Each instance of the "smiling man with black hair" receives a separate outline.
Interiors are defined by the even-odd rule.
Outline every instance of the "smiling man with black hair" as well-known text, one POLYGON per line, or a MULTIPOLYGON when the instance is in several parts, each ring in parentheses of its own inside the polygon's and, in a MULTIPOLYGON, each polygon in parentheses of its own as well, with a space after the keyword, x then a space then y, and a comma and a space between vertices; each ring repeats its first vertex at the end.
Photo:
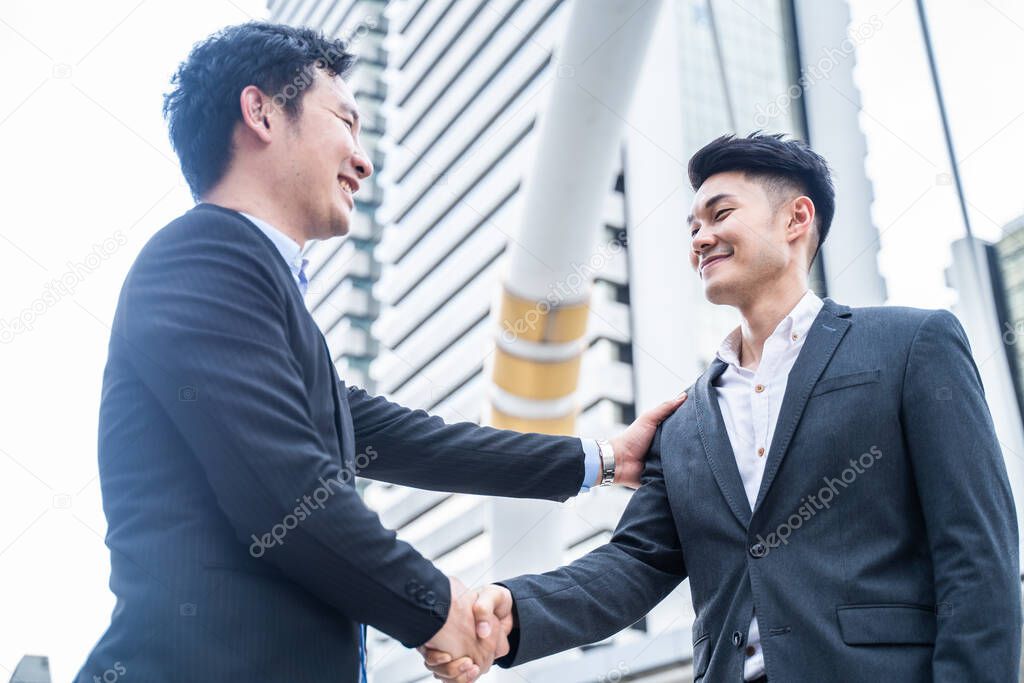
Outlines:
MULTIPOLYGON (((567 566, 545 574, 516 577, 482 591, 475 606, 478 618, 496 618, 510 636, 511 652, 499 664, 514 665, 605 638, 637 621, 688 576, 696 615, 693 630, 693 680, 718 682, 925 681, 1016 681, 1020 651, 1021 617, 1016 515, 1002 455, 965 333, 950 312, 891 307, 853 309, 817 296, 808 288, 808 271, 829 230, 836 205, 827 162, 802 142, 756 133, 744 138, 723 136, 699 150, 689 162, 689 177, 696 194, 686 224, 693 242, 688 256, 710 302, 737 308, 741 321, 690 390, 691 400, 657 429, 641 488, 634 494, 610 542, 567 566)), ((432 671, 453 679, 463 661, 423 648, 432 671)))

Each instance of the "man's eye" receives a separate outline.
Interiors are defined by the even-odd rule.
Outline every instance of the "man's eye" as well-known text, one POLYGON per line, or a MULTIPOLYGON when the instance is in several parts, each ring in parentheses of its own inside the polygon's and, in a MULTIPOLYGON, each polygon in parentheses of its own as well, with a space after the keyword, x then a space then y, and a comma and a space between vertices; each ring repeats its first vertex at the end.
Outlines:
POLYGON ((728 209, 723 209, 717 212, 714 217, 715 221, 719 221, 733 209, 730 208, 728 209))

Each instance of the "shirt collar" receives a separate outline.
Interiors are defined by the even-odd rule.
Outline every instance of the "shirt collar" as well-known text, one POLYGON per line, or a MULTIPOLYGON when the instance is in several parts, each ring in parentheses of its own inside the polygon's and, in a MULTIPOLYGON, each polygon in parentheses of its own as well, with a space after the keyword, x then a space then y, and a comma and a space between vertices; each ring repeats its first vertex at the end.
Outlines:
MULTIPOLYGON (((823 306, 823 302, 812 290, 807 290, 791 311, 787 315, 776 327, 769 339, 781 338, 788 343, 802 344, 806 335, 817 316, 823 306)), ((741 367, 739 355, 741 350, 742 336, 741 327, 736 327, 723 341, 717 353, 718 358, 730 365, 741 367)))
POLYGON ((248 219, 268 237, 275 246, 289 268, 296 283, 303 292, 306 281, 305 274, 305 269, 309 261, 303 257, 304 249, 291 238, 265 221, 249 214, 239 212, 248 219))

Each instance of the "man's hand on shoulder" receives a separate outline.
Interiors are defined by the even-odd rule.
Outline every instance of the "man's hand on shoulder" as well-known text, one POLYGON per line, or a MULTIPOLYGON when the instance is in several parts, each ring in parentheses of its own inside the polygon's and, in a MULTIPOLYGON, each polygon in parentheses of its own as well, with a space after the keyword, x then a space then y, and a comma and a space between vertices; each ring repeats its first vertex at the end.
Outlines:
POLYGON ((674 399, 666 401, 643 413, 624 431, 610 440, 614 452, 615 464, 614 483, 633 488, 639 487, 646 457, 658 426, 686 401, 688 395, 684 392, 674 399))

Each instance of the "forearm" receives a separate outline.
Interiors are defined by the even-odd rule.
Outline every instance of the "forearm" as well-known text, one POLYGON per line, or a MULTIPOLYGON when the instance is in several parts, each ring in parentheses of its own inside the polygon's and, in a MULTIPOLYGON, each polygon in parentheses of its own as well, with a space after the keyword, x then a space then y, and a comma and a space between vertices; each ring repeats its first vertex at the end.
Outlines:
POLYGON ((680 583, 683 577, 678 572, 661 570, 644 563, 614 544, 607 544, 570 565, 541 575, 527 575, 499 582, 509 589, 515 602, 516 620, 516 635, 510 640, 515 645, 508 655, 497 663, 504 667, 516 666, 545 656, 602 640, 630 626, 642 618, 680 583))
POLYGON ((529 498, 562 501, 578 494, 584 477, 584 455, 580 440, 574 437, 527 434, 481 426, 467 422, 449 424, 420 410, 410 410, 357 388, 350 388, 348 394, 355 430, 357 453, 372 447, 377 455, 357 473, 363 477, 422 489, 516 498, 529 498))

